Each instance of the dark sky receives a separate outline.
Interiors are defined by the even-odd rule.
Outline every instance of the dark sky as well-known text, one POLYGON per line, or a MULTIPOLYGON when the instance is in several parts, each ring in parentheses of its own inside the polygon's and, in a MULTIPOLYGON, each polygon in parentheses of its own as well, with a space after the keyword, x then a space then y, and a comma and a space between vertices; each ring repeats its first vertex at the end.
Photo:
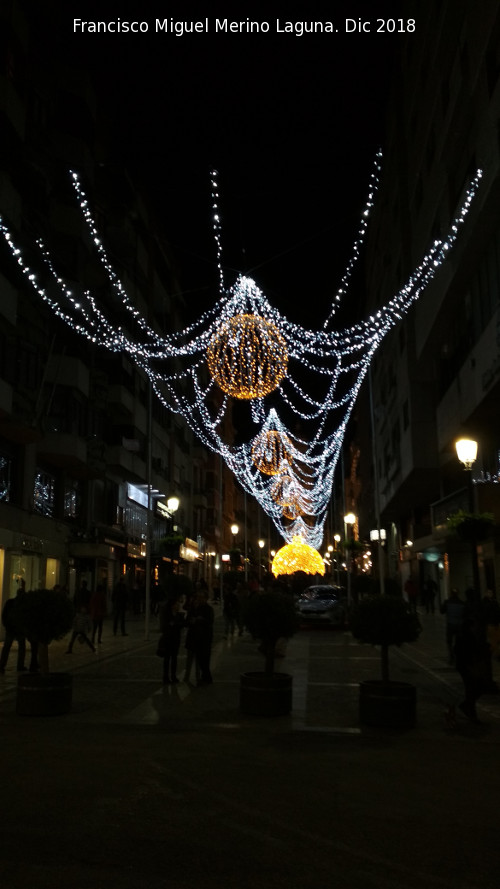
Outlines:
POLYGON ((383 145, 385 105, 392 67, 403 37, 397 33, 375 33, 381 18, 414 16, 413 2, 270 3, 258 7, 253 3, 206 4, 131 1, 98 3, 87 0, 55 0, 44 5, 44 23, 58 47, 87 67, 95 81, 104 113, 102 121, 114 135, 109 162, 127 161, 148 187, 182 270, 182 284, 186 291, 196 291, 196 305, 214 302, 218 284, 211 224, 209 169, 216 167, 219 172, 225 281, 231 283, 238 271, 251 273, 272 302, 294 319, 311 322, 312 308, 320 326, 341 278, 355 238, 377 147, 383 145), (73 18, 89 21, 141 21, 149 24, 148 34, 73 33, 73 18), (277 20, 284 22, 332 21, 339 32, 299 36, 277 32, 277 20), (176 35, 155 32, 155 20, 202 21, 209 15, 209 33, 176 35), (270 33, 215 33, 215 19, 268 21, 270 33), (346 18, 370 22, 371 33, 346 33, 346 18))

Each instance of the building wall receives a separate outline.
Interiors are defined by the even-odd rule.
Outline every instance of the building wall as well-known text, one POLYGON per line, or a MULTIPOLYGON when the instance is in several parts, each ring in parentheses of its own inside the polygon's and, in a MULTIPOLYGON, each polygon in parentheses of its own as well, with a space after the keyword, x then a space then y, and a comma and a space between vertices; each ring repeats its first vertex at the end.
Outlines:
MULTIPOLYGON (((454 450, 454 441, 465 434, 479 440, 479 456, 474 471, 478 478, 498 484, 500 436, 498 311, 500 288, 499 238, 500 234, 500 164, 498 130, 500 114, 500 15, 497 2, 485 2, 479 9, 468 3, 446 2, 438 5, 426 0, 419 4, 418 33, 403 48, 388 112, 381 188, 368 242, 366 310, 387 303, 417 266, 435 238, 445 235, 477 167, 484 171, 480 187, 453 251, 408 316, 386 339, 372 367, 380 506, 385 523, 396 522, 402 543, 410 534, 414 542, 411 569, 420 579, 430 565, 440 564, 443 590, 445 566, 449 564, 450 575, 463 590, 464 572, 456 554, 448 554, 451 544, 447 535, 432 526, 431 504, 463 487, 463 474, 454 450)), ((365 459, 365 476, 368 481, 374 470, 365 459)))

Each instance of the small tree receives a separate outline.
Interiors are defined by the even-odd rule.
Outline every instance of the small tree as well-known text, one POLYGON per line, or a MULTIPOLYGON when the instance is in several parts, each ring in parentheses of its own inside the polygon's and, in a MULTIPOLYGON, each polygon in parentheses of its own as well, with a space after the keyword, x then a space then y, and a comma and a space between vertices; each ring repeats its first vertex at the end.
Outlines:
POLYGON ((74 616, 74 608, 73 604, 66 594, 55 590, 40 589, 31 591, 16 599, 15 612, 15 622, 20 631, 33 645, 37 645, 38 651, 38 661, 41 674, 49 674, 48 646, 54 640, 63 638, 72 627, 74 616))
POLYGON ((350 619, 350 626, 353 636, 361 642, 381 646, 381 665, 382 681, 389 682, 389 661, 388 656, 389 646, 394 645, 400 646, 404 643, 415 641, 421 632, 421 626, 416 614, 410 611, 408 605, 402 598, 391 595, 371 595, 362 598, 358 605, 353 609, 350 619))
POLYGON ((263 652, 265 656, 265 675, 271 677, 274 672, 276 645, 279 639, 292 637, 298 628, 298 622, 292 598, 287 594, 275 592, 252 595, 247 601, 243 616, 244 623, 251 634, 261 641, 263 652))
POLYGON ((459 510, 447 518, 447 527, 449 531, 457 534, 461 539, 478 543, 487 539, 492 533, 494 529, 494 515, 488 512, 482 513, 471 513, 463 510, 459 510))

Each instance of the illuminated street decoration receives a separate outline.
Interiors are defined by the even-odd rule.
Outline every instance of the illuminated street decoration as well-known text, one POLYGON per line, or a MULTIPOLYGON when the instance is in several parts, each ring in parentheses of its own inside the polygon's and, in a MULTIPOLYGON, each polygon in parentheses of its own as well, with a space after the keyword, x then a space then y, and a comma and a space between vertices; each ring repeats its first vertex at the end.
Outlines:
POLYGON ((282 428, 275 410, 272 408, 262 430, 254 439, 251 446, 251 450, 253 462, 259 471, 267 475, 275 476, 283 472, 283 466, 288 466, 292 458, 291 453, 292 446, 290 440, 282 428))
POLYGON ((284 545, 276 554, 272 563, 272 572, 275 577, 291 574, 300 571, 313 575, 317 574, 324 575, 325 571, 325 567, 324 562, 320 554, 317 550, 305 543, 301 536, 298 535, 293 537, 291 543, 284 545))
POLYGON ((264 397, 276 389, 286 373, 288 360, 286 341, 274 324, 256 315, 238 314, 223 323, 210 340, 207 350, 207 361, 211 375, 223 392, 235 398, 247 400, 264 397))
MULTIPOLYGON (((354 253, 321 331, 312 331, 292 322, 274 308, 252 279, 241 274, 230 289, 222 289, 219 299, 196 322, 181 331, 160 334, 149 325, 132 302, 108 259, 78 175, 72 172, 72 180, 92 243, 105 269, 111 290, 127 314, 127 323, 117 327, 93 294, 77 285, 70 287, 58 273, 42 241, 38 241, 40 271, 33 271, 1 216, 0 230, 24 275, 43 301, 76 332, 112 352, 125 352, 150 379, 154 392, 166 408, 180 414, 205 446, 221 455, 244 489, 255 497, 286 541, 299 536, 312 547, 320 547, 336 466, 350 414, 372 357, 388 331, 396 325, 418 298, 446 258, 467 215, 482 174, 479 170, 467 189, 463 204, 446 237, 434 241, 427 254, 393 299, 367 319, 340 332, 329 330, 336 307, 347 287, 373 201, 374 185, 370 191, 354 253), (256 429, 250 441, 235 447, 222 439, 223 419, 234 397, 248 401, 256 429), (278 475, 270 475, 261 465, 274 465, 274 456, 260 460, 258 441, 266 449, 260 436, 272 431, 279 434, 284 456, 276 455, 278 475), (303 384, 304 372, 311 384, 303 384)), ((212 194, 221 286, 223 282, 220 260, 220 224, 214 173, 212 194)), ((377 155, 375 178, 378 182, 379 159, 377 155)))

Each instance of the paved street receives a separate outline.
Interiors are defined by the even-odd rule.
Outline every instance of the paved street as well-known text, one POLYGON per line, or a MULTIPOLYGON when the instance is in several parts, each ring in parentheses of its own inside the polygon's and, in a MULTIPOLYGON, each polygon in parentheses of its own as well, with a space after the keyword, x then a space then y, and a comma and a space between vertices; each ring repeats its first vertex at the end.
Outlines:
POLYGON ((16 887, 172 887, 178 889, 226 885, 240 887, 388 887, 497 887, 497 802, 499 798, 500 700, 484 697, 478 712, 486 724, 474 727, 461 716, 452 730, 443 719, 447 703, 460 700, 461 680, 446 662, 443 617, 422 615, 424 630, 419 642, 391 652, 392 677, 415 683, 418 690, 418 726, 404 733, 360 728, 357 711, 357 686, 361 678, 378 678, 379 651, 356 644, 348 632, 306 629, 291 640, 282 669, 294 675, 294 705, 291 717, 264 719, 243 718, 238 709, 239 674, 261 668, 262 659, 249 635, 226 641, 218 614, 213 659, 214 685, 198 689, 184 684, 161 688, 161 663, 154 653, 159 632, 154 619, 146 642, 142 618, 128 621, 129 636, 113 638, 108 622, 98 655, 77 644, 69 657, 64 641, 51 645, 52 670, 70 669, 74 675, 73 709, 67 716, 48 718, 17 717, 15 713, 15 654, 1 680, 0 711, 3 768, 0 885, 16 887))

